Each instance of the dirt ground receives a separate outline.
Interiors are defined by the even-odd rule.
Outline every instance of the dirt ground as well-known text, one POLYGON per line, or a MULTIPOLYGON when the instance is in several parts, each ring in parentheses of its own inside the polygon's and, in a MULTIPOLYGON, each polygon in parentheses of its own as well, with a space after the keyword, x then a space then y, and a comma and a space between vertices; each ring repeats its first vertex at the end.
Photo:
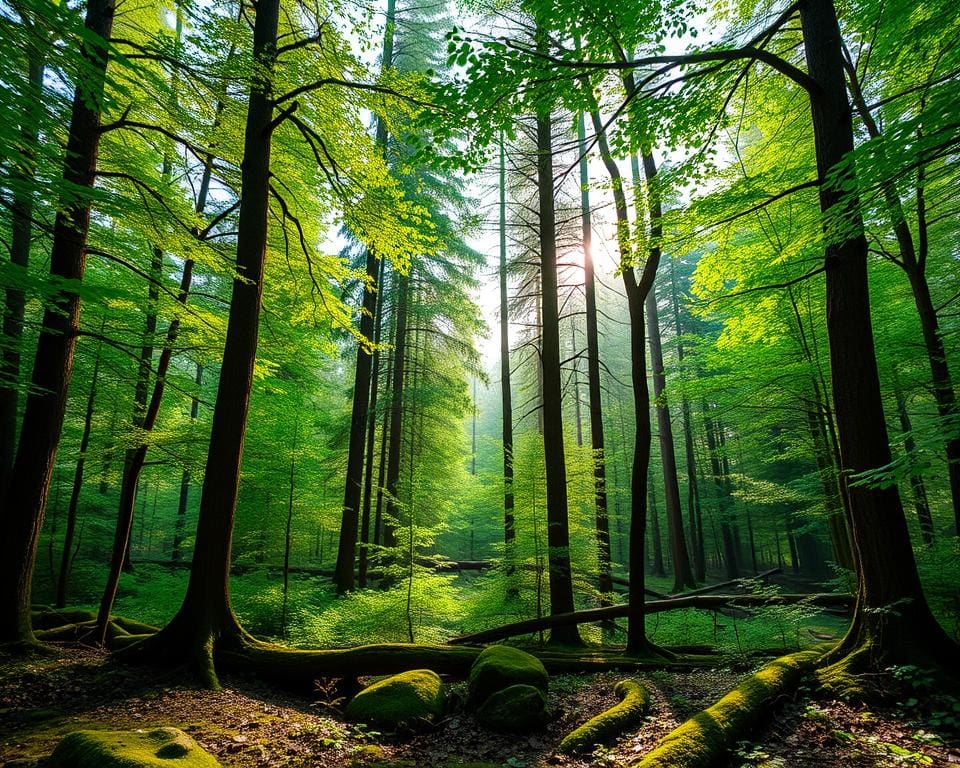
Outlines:
MULTIPOLYGON (((282 768, 358 766, 406 768, 478 764, 516 768, 543 766, 626 766, 639 758, 676 725, 728 692, 745 670, 646 673, 639 677, 650 691, 653 704, 647 721, 640 729, 593 753, 573 758, 556 753, 556 746, 568 731, 616 702, 611 689, 622 674, 563 675, 551 678, 552 722, 534 734, 502 736, 483 729, 459 705, 463 684, 451 682, 451 714, 427 733, 382 734, 344 723, 322 680, 312 698, 298 698, 249 678, 225 676, 223 691, 211 692, 190 687, 171 672, 118 665, 100 651, 65 646, 60 654, 23 661, 0 658, 0 765, 16 759, 38 765, 64 734, 77 729, 128 729, 173 726, 182 728, 229 768, 282 768)), ((878 712, 816 697, 812 691, 801 691, 795 701, 787 702, 753 742, 740 745, 728 764, 735 767, 778 768, 817 766, 960 766, 960 748, 946 737, 951 723, 939 729, 927 720, 915 720, 908 706, 878 712)))

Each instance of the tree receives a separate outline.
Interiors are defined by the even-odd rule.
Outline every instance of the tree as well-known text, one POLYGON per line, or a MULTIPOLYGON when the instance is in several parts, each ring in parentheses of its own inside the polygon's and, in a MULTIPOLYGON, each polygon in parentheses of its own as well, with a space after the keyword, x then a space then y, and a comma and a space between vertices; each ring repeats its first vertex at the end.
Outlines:
MULTIPOLYGON (((0 553, 0 643, 33 643, 30 617, 32 581, 37 546, 45 512, 52 471, 62 428, 80 317, 80 295, 73 287, 61 289, 46 308, 35 354, 30 390, 23 415, 20 440, 3 503, 7 528, 0 553)), ((110 37, 115 10, 114 0, 93 0, 87 7, 84 26, 88 33, 80 48, 83 76, 75 88, 63 173, 64 186, 54 226, 50 270, 52 280, 82 281, 86 264, 86 244, 91 208, 89 192, 94 182, 100 138, 101 111, 109 54, 105 41, 110 37)))

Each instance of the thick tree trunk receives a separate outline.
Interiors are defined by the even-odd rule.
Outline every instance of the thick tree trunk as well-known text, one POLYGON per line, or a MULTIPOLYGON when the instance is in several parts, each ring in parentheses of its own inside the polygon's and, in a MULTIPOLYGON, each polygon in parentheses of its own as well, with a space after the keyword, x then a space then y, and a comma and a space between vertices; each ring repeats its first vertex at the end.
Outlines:
MULTIPOLYGON (((844 164, 854 147, 852 117, 845 89, 840 32, 832 0, 808 0, 799 11, 809 74, 820 90, 810 95, 819 178, 824 179, 819 195, 828 238, 825 256, 828 331, 834 401, 843 470, 854 475, 888 465, 891 459, 871 325, 867 271, 867 247, 858 201, 842 190, 856 188, 854 168, 844 164)), ((860 665, 870 669, 922 659, 954 666, 960 651, 932 616, 921 586, 899 495, 895 486, 877 487, 849 484, 853 534, 860 580, 857 608, 851 627, 837 654, 851 652, 837 664, 844 671, 860 665)))
POLYGON ((612 592, 609 520, 606 484, 606 463, 600 374, 598 318, 592 242, 592 228, 589 185, 589 174, 584 119, 584 114, 578 115, 578 146, 581 157, 579 163, 581 191, 581 224, 584 259, 584 283, 588 370, 588 387, 591 439, 593 459, 594 493, 596 513, 595 522, 598 550, 598 588, 601 598, 601 605, 609 603, 608 595, 612 592))
MULTIPOLYGON (((569 546, 567 483, 563 434, 558 289, 551 114, 547 111, 537 115, 537 177, 539 208, 539 228, 542 326, 541 331, 541 364, 543 388, 543 429, 546 478, 548 553, 551 615, 574 611, 573 587, 569 546)), ((551 633, 551 642, 570 645, 582 642, 575 627, 561 627, 551 633)))
MULTIPOLYGON (((22 152, 20 163, 13 172, 19 183, 14 193, 11 208, 11 229, 10 262, 25 272, 28 265, 32 236, 34 194, 31 188, 35 178, 35 150, 39 134, 44 72, 44 59, 32 48, 27 57, 27 97, 22 107, 23 116, 19 129, 22 152)), ((25 292, 17 286, 6 287, 2 331, 4 345, 0 359, 0 498, 5 498, 16 449, 16 432, 19 400, 18 387, 21 363, 21 343, 26 300, 25 292)))
MULTIPOLYGON (((59 292, 44 311, 18 448, 3 502, 5 531, 0 544, 0 643, 33 642, 30 621, 31 586, 37 547, 63 421, 80 318, 80 296, 70 289, 59 292)), ((88 35, 81 49, 86 75, 78 85, 74 96, 64 164, 63 178, 69 189, 60 202, 54 225, 50 272, 52 279, 79 282, 84 276, 91 204, 87 193, 94 185, 100 136, 101 106, 109 55, 103 41, 110 37, 115 9, 114 0, 91 0, 87 6, 85 25, 88 35)))
MULTIPOLYGON (((100 367, 102 343, 98 343, 90 387, 88 394, 84 416, 84 423, 79 447, 79 451, 67 513, 66 527, 62 547, 61 560, 56 589, 55 606, 62 609, 65 605, 68 579, 73 556, 73 545, 78 514, 78 504, 83 483, 86 455, 89 444, 100 367)), ((101 334, 103 329, 103 324, 101 324, 101 334)))
MULTIPOLYGON (((914 240, 913 234, 907 222, 895 183, 891 180, 882 183, 881 187, 893 230, 900 250, 900 258, 896 263, 904 270, 909 282, 920 322, 932 380, 934 397, 945 435, 945 449, 948 466, 947 471, 954 515, 956 536, 960 536, 960 406, 956 401, 953 382, 939 325, 938 313, 933 303, 926 275, 928 244, 924 189, 924 170, 922 164, 918 170, 918 182, 916 191, 918 240, 914 240)), ((880 139, 881 131, 868 106, 854 67, 847 65, 848 87, 854 103, 871 139, 880 139)))
POLYGON ((256 355, 267 241, 273 103, 270 80, 276 56, 276 45, 280 0, 260 0, 257 5, 253 36, 253 56, 261 62, 264 79, 258 78, 251 86, 245 131, 241 181, 243 192, 239 212, 237 244, 237 276, 234 280, 225 347, 214 411, 199 514, 195 550, 205 555, 193 559, 187 592, 178 613, 161 632, 130 650, 145 658, 163 657, 189 662, 210 686, 218 685, 212 657, 214 647, 240 643, 246 638, 231 608, 229 592, 230 554, 245 430, 256 355))

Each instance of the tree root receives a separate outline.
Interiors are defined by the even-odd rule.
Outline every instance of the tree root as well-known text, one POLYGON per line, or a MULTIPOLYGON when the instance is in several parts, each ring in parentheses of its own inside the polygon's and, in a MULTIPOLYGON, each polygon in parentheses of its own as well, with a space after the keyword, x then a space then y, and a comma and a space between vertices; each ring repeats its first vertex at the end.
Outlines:
POLYGON ((650 703, 649 694, 643 686, 633 680, 622 680, 615 687, 615 692, 621 699, 618 704, 594 717, 567 735, 560 743, 559 751, 569 753, 590 748, 596 745, 609 741, 642 722, 650 703))
POLYGON ((822 659, 827 649, 820 647, 784 656, 769 663, 743 681, 729 693, 709 708, 698 713, 662 739, 656 747, 636 764, 632 768, 708 768, 716 764, 766 716, 777 700, 788 694, 822 659))

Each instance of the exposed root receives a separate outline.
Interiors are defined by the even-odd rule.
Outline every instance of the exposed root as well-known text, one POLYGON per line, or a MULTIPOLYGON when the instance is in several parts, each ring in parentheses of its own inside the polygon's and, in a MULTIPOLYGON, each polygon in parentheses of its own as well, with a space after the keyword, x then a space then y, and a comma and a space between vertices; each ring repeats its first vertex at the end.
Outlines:
POLYGON ((622 680, 615 687, 615 692, 621 699, 618 704, 594 717, 567 735, 561 742, 559 746, 560 751, 568 753, 590 748, 608 741, 620 735, 642 722, 650 703, 649 695, 643 686, 633 680, 622 680))

